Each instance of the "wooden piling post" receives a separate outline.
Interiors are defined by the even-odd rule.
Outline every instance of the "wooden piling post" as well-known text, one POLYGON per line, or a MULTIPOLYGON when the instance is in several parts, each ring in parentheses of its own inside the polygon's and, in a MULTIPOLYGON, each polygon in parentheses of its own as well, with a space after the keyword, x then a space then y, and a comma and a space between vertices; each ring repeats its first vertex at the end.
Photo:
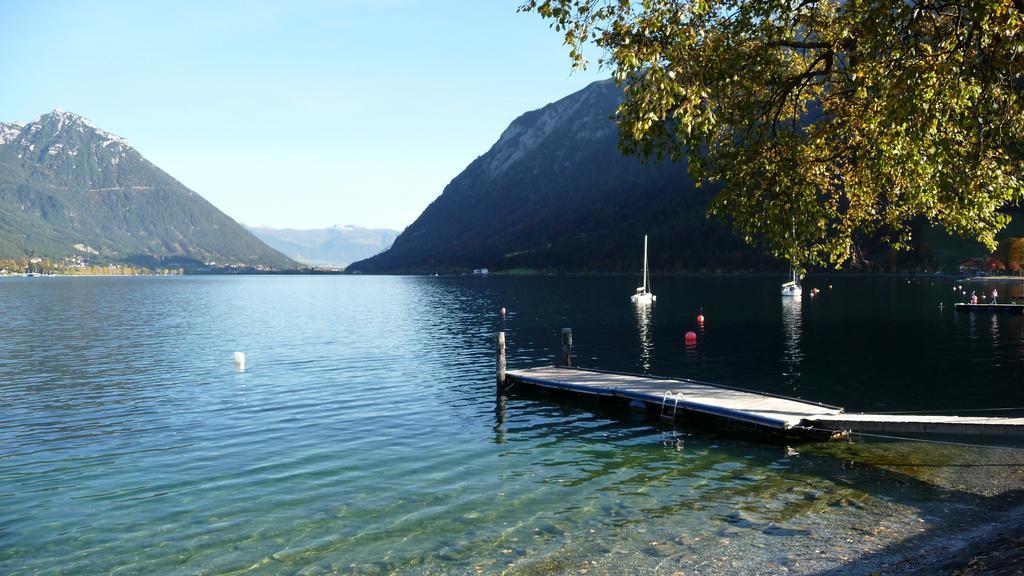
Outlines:
POLYGON ((571 328, 563 328, 562 331, 563 359, 563 365, 567 367, 571 365, 572 337, 572 332, 571 328))
POLYGON ((498 398, 504 395, 506 376, 506 356, 505 335, 505 331, 498 331, 496 338, 496 344, 497 350, 496 355, 497 375, 496 390, 498 398))

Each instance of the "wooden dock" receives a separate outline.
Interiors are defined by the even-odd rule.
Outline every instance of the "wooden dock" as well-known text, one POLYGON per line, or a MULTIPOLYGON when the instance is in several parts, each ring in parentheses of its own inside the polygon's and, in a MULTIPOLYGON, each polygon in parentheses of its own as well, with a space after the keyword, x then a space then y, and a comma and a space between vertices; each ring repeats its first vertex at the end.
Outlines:
POLYGON ((1024 314, 1024 305, 1012 303, 1008 304, 984 304, 954 303, 955 310, 961 312, 984 312, 999 313, 1024 314))
POLYGON ((550 366, 507 372, 506 377, 514 384, 569 391, 590 395, 619 398, 629 401, 637 401, 671 416, 689 411, 783 432, 812 432, 803 424, 808 418, 842 414, 842 408, 792 398, 689 380, 550 366))
POLYGON ((839 407, 755 391, 706 383, 692 380, 629 374, 565 367, 547 366, 507 372, 503 374, 508 384, 571 392, 594 397, 618 399, 624 402, 642 402, 649 411, 659 412, 663 419, 674 420, 689 413, 697 413, 790 435, 840 438, 847 432, 901 433, 974 434, 1024 436, 1024 418, 994 418, 893 414, 847 414, 839 407))
POLYGON ((816 427, 833 428, 857 432, 882 433, 949 434, 1007 436, 1024 436, 1024 418, 946 416, 938 415, 883 414, 851 413, 832 414, 808 418, 806 423, 816 427))

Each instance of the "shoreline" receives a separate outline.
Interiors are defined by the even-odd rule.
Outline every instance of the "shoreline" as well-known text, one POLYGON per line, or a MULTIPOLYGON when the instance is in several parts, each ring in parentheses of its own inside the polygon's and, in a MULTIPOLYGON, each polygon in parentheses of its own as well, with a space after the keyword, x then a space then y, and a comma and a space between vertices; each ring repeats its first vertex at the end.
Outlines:
POLYGON ((977 281, 981 282, 990 281, 1015 281, 1024 283, 1024 276, 1009 276, 1001 275, 999 276, 974 276, 964 279, 967 281, 977 281))
POLYGON ((939 523, 920 533, 894 536, 885 547, 823 571, 815 572, 816 576, 851 576, 855 575, 920 576, 946 575, 953 576, 1009 575, 1024 576, 1024 503, 1024 489, 1013 489, 989 497, 997 500, 989 511, 973 517, 974 525, 968 526, 964 524, 965 519, 947 518, 938 519, 939 523))
POLYGON ((941 539, 939 543, 926 547, 896 563, 893 573, 908 576, 925 576, 935 574, 950 574, 958 576, 993 575, 1015 575, 1024 574, 1024 504, 1006 512, 1004 517, 987 525, 981 526, 965 531, 952 533, 941 539))
MULTIPOLYGON (((322 270, 300 269, 279 271, 201 271, 167 274, 154 272, 142 274, 74 274, 62 273, 46 274, 38 273, 31 276, 23 273, 0 274, 0 278, 31 277, 151 277, 178 276, 322 276, 326 275, 349 276, 378 276, 435 277, 434 273, 399 272, 381 273, 348 272, 341 270, 322 270)), ((1024 276, 979 276, 961 272, 931 272, 907 271, 885 272, 829 270, 823 271, 811 271, 805 274, 804 279, 816 279, 832 277, 882 277, 950 279, 962 281, 983 282, 991 281, 1024 283, 1024 276)), ((514 270, 495 270, 486 275, 475 275, 471 273, 439 273, 436 277, 449 278, 464 277, 485 278, 490 276, 503 277, 604 277, 635 276, 634 272, 562 270, 514 270)), ((760 278, 786 276, 787 271, 745 270, 726 271, 673 271, 651 272, 651 277, 710 277, 721 278, 754 277, 760 278)))

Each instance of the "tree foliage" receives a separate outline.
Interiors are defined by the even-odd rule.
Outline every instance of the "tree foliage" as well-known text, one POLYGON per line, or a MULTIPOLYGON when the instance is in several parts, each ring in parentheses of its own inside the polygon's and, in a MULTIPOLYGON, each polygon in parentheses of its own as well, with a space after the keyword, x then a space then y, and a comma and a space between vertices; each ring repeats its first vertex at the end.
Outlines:
POLYGON ((1024 269, 1024 238, 1016 237, 1009 237, 1000 241, 996 254, 1003 263, 1008 271, 1018 274, 1024 269))
POLYGON ((615 80, 625 86, 626 98, 617 113, 622 150, 651 159, 688 157, 692 176, 723 184, 710 208, 749 242, 763 242, 776 256, 805 265, 841 265, 855 255, 857 240, 864 235, 880 236, 897 248, 909 247, 912 218, 920 216, 959 235, 975 238, 994 250, 996 233, 1010 220, 999 210, 1024 198, 1024 0, 944 1, 938 0, 529 0, 520 8, 546 17, 563 36, 575 67, 587 66, 584 50, 591 42, 604 51, 600 64, 611 69, 615 80))

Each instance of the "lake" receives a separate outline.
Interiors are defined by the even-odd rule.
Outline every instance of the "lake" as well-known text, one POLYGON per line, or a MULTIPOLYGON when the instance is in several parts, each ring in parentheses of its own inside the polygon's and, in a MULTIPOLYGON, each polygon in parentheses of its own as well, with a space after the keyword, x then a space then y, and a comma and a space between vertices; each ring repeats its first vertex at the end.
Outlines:
POLYGON ((575 362, 587 367, 695 378, 842 405, 852 411, 946 411, 1024 406, 1024 317, 954 313, 950 304, 998 286, 1002 300, 1024 294, 1023 283, 956 282, 947 278, 816 276, 806 281, 803 301, 786 303, 777 293, 781 277, 653 277, 658 303, 642 314, 628 302, 637 279, 626 277, 529 277, 214 276, 167 278, 4 278, 0 288, 0 574, 500 574, 860 574, 894 565, 973 527, 989 525, 1023 500, 1024 452, 1013 446, 986 447, 858 437, 853 442, 784 444, 709 429, 669 426, 543 397, 512 397, 499 418, 494 399, 494 332, 506 329, 510 369, 551 362, 560 356, 560 329, 573 328, 575 362), (244 371, 232 365, 235 350, 248 356, 244 371), (700 332, 697 346, 684 345, 687 330, 700 332))

